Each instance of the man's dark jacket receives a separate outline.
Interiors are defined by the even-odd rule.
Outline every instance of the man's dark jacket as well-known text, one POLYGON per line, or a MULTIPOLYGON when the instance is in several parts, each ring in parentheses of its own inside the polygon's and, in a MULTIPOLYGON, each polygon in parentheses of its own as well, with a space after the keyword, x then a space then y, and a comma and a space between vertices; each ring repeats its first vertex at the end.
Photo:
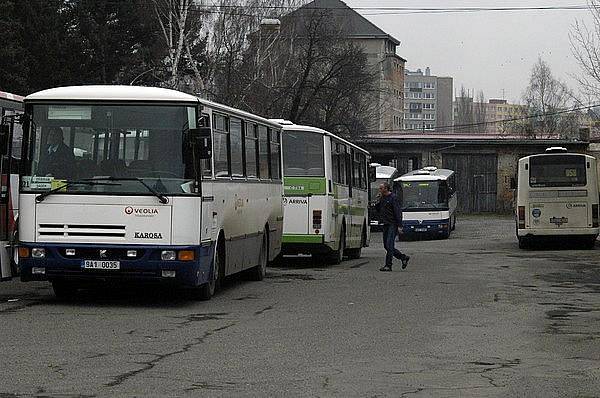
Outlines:
POLYGON ((73 150, 63 143, 58 145, 57 150, 49 153, 49 145, 40 155, 40 162, 38 170, 38 175, 51 175, 56 178, 70 178, 73 173, 74 163, 74 157, 73 150))
POLYGON ((402 212, 400 203, 395 194, 391 193, 390 195, 386 196, 382 196, 378 202, 375 207, 378 213, 380 222, 385 225, 395 225, 399 226, 402 225, 402 212))

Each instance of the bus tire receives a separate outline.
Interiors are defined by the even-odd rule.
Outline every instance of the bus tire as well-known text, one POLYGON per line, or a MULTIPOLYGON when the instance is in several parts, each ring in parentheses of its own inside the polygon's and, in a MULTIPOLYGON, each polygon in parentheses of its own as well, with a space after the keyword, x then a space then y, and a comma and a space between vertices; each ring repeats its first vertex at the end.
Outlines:
POLYGON ((582 244, 583 248, 587 250, 591 250, 595 248, 597 237, 595 236, 590 236, 583 239, 582 240, 582 244))
POLYGON ((263 233, 262 242, 259 257, 259 264, 249 270, 248 274, 250 280, 257 281, 262 281, 266 275, 267 271, 267 266, 269 254, 269 246, 268 242, 267 229, 263 233))
POLYGON ((366 231, 364 225, 361 231, 361 239, 360 248, 346 249, 346 253, 349 259, 360 259, 362 254, 362 248, 366 246, 366 231))
POLYGON ((518 237, 519 248, 522 249, 529 249, 531 246, 531 242, 529 238, 523 237, 518 237))
POLYGON ((454 231, 456 228, 456 215, 453 216, 453 221, 451 223, 451 229, 449 230, 454 231))
POLYGON ((68 300, 73 299, 77 292, 77 288, 74 284, 64 281, 56 280, 52 282, 52 287, 55 295, 58 299, 63 300, 68 300))
POLYGON ((327 258, 329 264, 334 265, 339 265, 343 261, 344 251, 346 251, 345 227, 343 223, 340 234, 340 241, 337 250, 332 251, 327 258))
POLYGON ((221 239, 219 239, 217 244, 215 248, 215 253, 213 263, 213 268, 210 276, 211 280, 207 283, 205 283, 196 288, 196 298, 202 301, 206 301, 211 299, 215 294, 217 292, 220 285, 223 270, 224 252, 223 253, 224 247, 221 239))

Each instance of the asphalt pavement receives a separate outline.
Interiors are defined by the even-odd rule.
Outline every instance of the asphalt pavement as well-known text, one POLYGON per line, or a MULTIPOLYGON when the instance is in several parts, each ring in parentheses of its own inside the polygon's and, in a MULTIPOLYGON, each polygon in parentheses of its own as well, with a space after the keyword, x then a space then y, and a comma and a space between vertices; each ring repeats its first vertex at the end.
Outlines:
POLYGON ((250 282, 237 277, 227 282, 221 292, 209 302, 199 302, 182 293, 151 288, 85 290, 72 303, 55 300, 48 283, 24 283, 13 281, 0 284, 0 397, 184 396, 387 397, 600 397, 600 246, 594 250, 559 250, 560 244, 528 252, 517 249, 513 220, 496 216, 460 218, 456 230, 449 240, 402 242, 398 246, 412 257, 408 268, 401 271, 399 261, 391 274, 377 271, 383 264, 381 234, 373 234, 371 247, 363 251, 363 258, 330 267, 308 258, 287 259, 281 267, 271 268, 264 282, 250 282))

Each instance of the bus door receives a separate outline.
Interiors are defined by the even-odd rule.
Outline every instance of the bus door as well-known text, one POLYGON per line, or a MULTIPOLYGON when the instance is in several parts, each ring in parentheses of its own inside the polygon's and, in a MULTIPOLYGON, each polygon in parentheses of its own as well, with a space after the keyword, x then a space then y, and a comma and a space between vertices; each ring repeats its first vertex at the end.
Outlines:
POLYGON ((13 259, 13 251, 11 245, 13 241, 12 237, 13 233, 16 229, 14 218, 12 200, 17 198, 12 198, 11 191, 11 177, 13 165, 12 148, 12 139, 18 115, 6 115, 2 117, 2 121, 0 127, 0 281, 9 280, 18 273, 13 259))

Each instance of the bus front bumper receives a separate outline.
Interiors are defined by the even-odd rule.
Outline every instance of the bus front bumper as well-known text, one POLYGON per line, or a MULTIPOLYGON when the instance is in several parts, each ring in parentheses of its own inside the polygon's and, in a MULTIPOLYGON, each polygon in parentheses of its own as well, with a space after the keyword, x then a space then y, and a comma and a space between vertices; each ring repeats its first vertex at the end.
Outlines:
POLYGON ((299 254, 326 254, 331 252, 333 243, 327 244, 324 239, 324 235, 294 234, 284 234, 282 238, 282 254, 292 255, 299 254))
POLYGON ((18 248, 28 250, 29 256, 19 258, 19 263, 22 281, 57 280, 68 280, 85 282, 104 281, 119 281, 171 283, 184 286, 198 286, 209 281, 212 271, 213 245, 199 246, 140 246, 94 245, 35 244, 23 243, 18 248), (194 252, 194 260, 182 261, 177 259, 173 260, 164 260, 160 258, 163 251, 174 251, 176 254, 181 251, 194 252), (97 261, 118 262, 118 269, 88 269, 83 266, 86 260, 97 261), (44 251, 44 258, 33 258, 32 254, 34 250, 39 253, 40 248, 44 251), (67 248, 71 252, 76 254, 66 255, 67 248), (131 256, 135 250, 135 257, 131 256))
POLYGON ((439 220, 425 220, 421 221, 413 220, 403 220, 403 225, 402 229, 404 234, 411 235, 429 235, 436 236, 450 233, 449 232, 450 224, 450 219, 441 219, 439 220))
POLYGON ((533 228, 517 229, 517 237, 535 236, 550 237, 557 236, 594 236, 592 235, 598 236, 600 232, 600 228, 547 228, 543 229, 539 228, 533 228))

